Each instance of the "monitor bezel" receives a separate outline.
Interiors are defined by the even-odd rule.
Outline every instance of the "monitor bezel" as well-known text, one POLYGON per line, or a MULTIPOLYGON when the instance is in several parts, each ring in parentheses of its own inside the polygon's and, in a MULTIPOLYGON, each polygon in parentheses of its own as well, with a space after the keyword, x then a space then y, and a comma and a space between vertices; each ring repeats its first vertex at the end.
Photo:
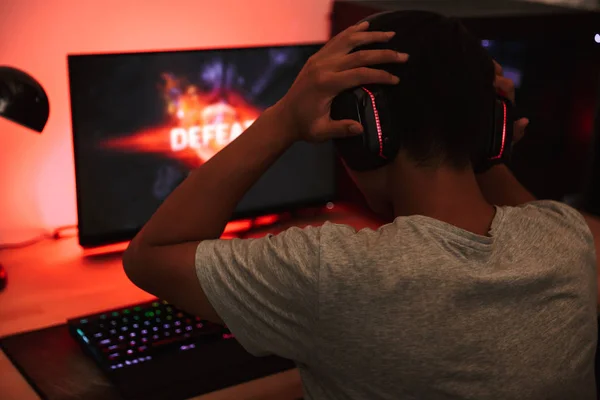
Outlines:
MULTIPOLYGON (((74 88, 71 82, 71 59, 80 58, 127 56, 135 55, 139 56, 175 53, 189 53, 223 51, 250 50, 260 50, 274 48, 296 47, 303 48, 313 47, 318 48, 323 46, 325 42, 305 42, 298 44, 283 44, 235 47, 208 47, 189 49, 168 49, 162 50, 115 52, 71 53, 67 55, 67 72, 71 118, 71 135, 73 150, 73 156, 75 172, 75 181, 76 203, 78 223, 78 235, 79 245, 84 248, 91 248, 129 241, 141 230, 142 226, 132 229, 123 229, 108 233, 93 233, 86 230, 86 226, 81 224, 81 216, 85 207, 79 183, 81 179, 80 174, 81 168, 78 161, 77 133, 78 129, 76 116, 78 107, 73 101, 74 88)), ((335 200, 337 193, 337 174, 335 168, 335 157, 331 158, 331 165, 333 176, 333 189, 330 196, 315 197, 310 200, 282 203, 274 207, 267 207, 251 211, 234 213, 231 220, 236 220, 257 217, 263 215, 292 211, 304 208, 324 205, 335 200)))

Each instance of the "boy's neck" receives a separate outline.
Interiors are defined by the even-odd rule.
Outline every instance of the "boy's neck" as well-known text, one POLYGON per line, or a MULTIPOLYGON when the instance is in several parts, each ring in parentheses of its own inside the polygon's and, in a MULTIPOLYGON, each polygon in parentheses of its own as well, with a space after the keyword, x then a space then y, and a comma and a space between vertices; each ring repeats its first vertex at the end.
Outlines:
POLYGON ((395 169, 392 175, 392 187, 394 211, 396 216, 422 215, 442 221, 471 232, 481 235, 487 235, 495 214, 495 208, 484 197, 479 187, 474 174, 470 168, 462 170, 443 167, 432 169, 404 165, 395 169))

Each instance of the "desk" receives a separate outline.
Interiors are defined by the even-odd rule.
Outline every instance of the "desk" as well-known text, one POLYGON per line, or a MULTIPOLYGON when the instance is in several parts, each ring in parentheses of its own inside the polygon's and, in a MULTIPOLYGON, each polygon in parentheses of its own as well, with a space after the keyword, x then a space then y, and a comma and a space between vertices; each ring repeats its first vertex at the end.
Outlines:
MULTIPOLYGON (((44 241, 26 248, 0 252, 0 261, 6 267, 9 281, 6 289, 0 293, 0 336, 37 329, 63 323, 69 318, 150 300, 152 296, 134 286, 123 273, 120 254, 89 257, 78 245, 76 237, 57 241, 44 241)), ((291 370, 198 397, 197 400, 250 399, 296 399, 302 396, 301 380, 297 370, 291 370)), ((15 368, 4 353, 0 351, 0 399, 5 400, 27 400, 40 399, 15 368)), ((320 225, 327 220, 350 225, 358 229, 366 227, 377 228, 378 222, 339 207, 316 217, 300 218, 278 226, 274 231, 280 231, 290 226, 320 225)), ((264 229, 254 231, 251 236, 261 236, 273 230, 264 229)))

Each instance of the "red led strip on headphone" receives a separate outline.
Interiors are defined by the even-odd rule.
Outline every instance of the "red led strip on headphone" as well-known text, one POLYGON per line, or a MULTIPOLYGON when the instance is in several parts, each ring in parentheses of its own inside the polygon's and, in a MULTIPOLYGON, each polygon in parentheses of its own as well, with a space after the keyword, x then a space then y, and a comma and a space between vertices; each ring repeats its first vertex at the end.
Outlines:
POLYGON ((363 87, 361 88, 367 93, 370 98, 374 112, 379 145, 379 156, 382 158, 386 158, 383 153, 383 143, 382 130, 381 126, 378 112, 376 104, 375 97, 372 92, 367 89, 363 87))
POLYGON ((503 102, 503 110, 504 112, 503 125, 502 142, 500 152, 497 156, 492 157, 492 160, 496 160, 501 158, 504 152, 504 150, 506 143, 507 119, 507 106, 505 102, 503 102))

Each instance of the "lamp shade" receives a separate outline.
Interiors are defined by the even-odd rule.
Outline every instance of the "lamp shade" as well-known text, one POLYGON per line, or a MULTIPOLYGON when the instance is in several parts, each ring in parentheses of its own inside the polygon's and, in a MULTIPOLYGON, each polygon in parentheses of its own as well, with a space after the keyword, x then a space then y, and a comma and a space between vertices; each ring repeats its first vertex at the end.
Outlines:
POLYGON ((41 85, 32 77, 26 73, 12 67, 0 66, 0 116, 40 133, 41 133, 46 124, 49 114, 49 104, 47 96, 41 85))

